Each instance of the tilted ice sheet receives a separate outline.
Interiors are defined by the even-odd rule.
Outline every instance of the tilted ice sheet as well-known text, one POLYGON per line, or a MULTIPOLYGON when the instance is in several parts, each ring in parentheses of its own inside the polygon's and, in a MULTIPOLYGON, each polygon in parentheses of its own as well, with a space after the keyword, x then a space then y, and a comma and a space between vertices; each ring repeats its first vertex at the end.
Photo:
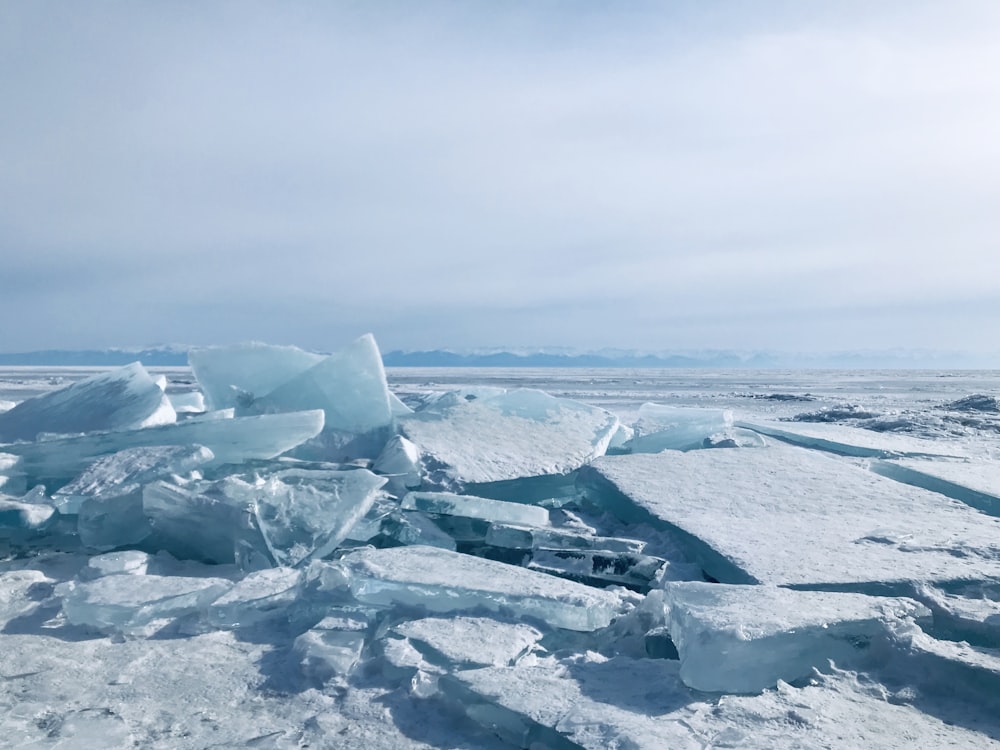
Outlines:
POLYGON ((214 464, 241 463, 248 460, 273 458, 317 435, 323 428, 323 411, 311 411, 217 420, 190 420, 180 423, 142 429, 98 434, 33 443, 17 443, 2 447, 5 452, 22 456, 22 470, 36 481, 52 481, 60 483, 77 476, 98 458, 127 448, 168 445, 203 445, 210 449, 215 457, 214 464))
POLYGON ((566 473, 604 453, 618 426, 618 418, 605 410, 566 399, 556 398, 538 390, 518 389, 507 392, 476 397, 443 398, 411 416, 400 418, 400 431, 420 448, 425 468, 431 481, 439 485, 494 482, 530 476, 566 473))
POLYGON ((130 365, 83 379, 64 388, 31 398, 0 414, 0 442, 12 442, 20 440, 34 440, 41 434, 74 434, 99 431, 119 430, 172 423, 176 420, 176 414, 163 392, 141 364, 137 362, 130 365))
POLYGON ((720 433, 725 433, 733 428, 732 411, 691 407, 677 407, 645 402, 639 409, 638 420, 634 426, 635 434, 625 445, 626 449, 636 453, 655 453, 666 449, 685 450, 702 448, 705 440, 720 433))
POLYGON ((1000 464, 990 461, 965 461, 907 459, 873 462, 872 469, 881 475, 952 497, 993 516, 1000 516, 1000 464))
POLYGON ((206 404, 210 410, 224 409, 237 406, 241 399, 263 396, 323 360, 323 355, 310 353, 293 346, 277 346, 254 342, 234 345, 192 349, 188 354, 189 363, 204 393, 206 404))
POLYGON ((775 687, 779 680, 794 681, 810 676, 815 668, 825 668, 831 659, 840 667, 857 667, 866 660, 871 639, 889 637, 888 624, 904 618, 929 617, 931 612, 913 600, 845 593, 798 591, 770 586, 742 586, 697 582, 667 583, 664 596, 669 633, 680 655, 680 675, 685 684, 698 690, 737 693, 752 693, 775 687))
POLYGON ((518 615, 536 617, 555 627, 581 631, 589 631, 604 627, 624 608, 623 600, 618 594, 554 578, 550 576, 497 562, 427 546, 413 546, 376 550, 365 550, 346 555, 336 564, 344 573, 353 596, 362 602, 381 605, 401 604, 422 606, 433 612, 449 612, 484 607, 491 610, 506 608, 518 615))
POLYGON ((765 583, 867 590, 866 584, 989 578, 1000 576, 1000 522, 950 498, 889 480, 837 458, 799 448, 773 446, 766 449, 735 449, 603 457, 580 471, 581 488, 590 497, 627 521, 647 522, 676 534, 690 555, 713 578, 728 583, 765 583))
POLYGON ((736 421, 737 426, 802 446, 824 450, 843 455, 864 457, 921 456, 951 456, 964 457, 968 451, 958 443, 929 440, 892 433, 879 432, 837 424, 786 422, 771 422, 764 420, 736 421))
POLYGON ((407 510, 416 510, 428 513, 461 516, 505 523, 525 524, 531 526, 547 526, 549 522, 549 512, 544 508, 467 495, 461 495, 445 492, 409 492, 402 498, 401 507, 407 510))

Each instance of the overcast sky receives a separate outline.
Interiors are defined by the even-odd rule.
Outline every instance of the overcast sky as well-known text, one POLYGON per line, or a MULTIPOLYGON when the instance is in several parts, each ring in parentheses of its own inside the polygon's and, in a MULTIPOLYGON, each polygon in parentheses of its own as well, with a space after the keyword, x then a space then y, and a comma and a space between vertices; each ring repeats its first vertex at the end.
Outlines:
POLYGON ((260 340, 331 350, 370 330, 384 350, 492 346, 769 349, 791 351, 904 348, 998 351, 1000 339, 1000 2, 978 2, 523 2, 78 3, 4 2, 0 11, 0 351, 260 340))

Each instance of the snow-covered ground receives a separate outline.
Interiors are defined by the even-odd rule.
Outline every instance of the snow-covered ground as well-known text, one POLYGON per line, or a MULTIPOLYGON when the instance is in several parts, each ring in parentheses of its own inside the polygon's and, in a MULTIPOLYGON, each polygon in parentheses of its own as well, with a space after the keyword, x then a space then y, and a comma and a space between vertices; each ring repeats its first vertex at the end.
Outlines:
POLYGON ((0 377, 0 747, 35 748, 835 748, 1000 747, 1000 372, 906 372, 382 369, 373 341, 364 339, 328 359, 277 346, 210 349, 195 355, 195 370, 7 368, 0 377))

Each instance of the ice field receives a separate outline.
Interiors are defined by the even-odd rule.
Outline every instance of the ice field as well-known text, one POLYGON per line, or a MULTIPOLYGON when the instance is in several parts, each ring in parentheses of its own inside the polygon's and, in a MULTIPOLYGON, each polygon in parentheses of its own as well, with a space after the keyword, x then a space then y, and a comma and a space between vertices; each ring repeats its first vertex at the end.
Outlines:
POLYGON ((384 369, 373 337, 365 336, 329 357, 267 344, 193 350, 190 368, 0 368, 0 748, 495 748, 660 750, 664 748, 1000 748, 1000 372, 479 369, 384 369))

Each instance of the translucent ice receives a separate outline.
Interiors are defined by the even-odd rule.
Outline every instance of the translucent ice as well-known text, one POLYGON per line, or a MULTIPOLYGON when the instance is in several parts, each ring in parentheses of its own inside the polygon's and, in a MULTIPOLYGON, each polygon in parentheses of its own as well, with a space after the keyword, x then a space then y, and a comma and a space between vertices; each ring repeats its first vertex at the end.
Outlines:
POLYGON ((590 584, 617 583, 644 590, 650 586, 664 564, 664 560, 651 556, 599 550, 534 550, 529 568, 582 581, 590 584))
POLYGON ((477 397, 470 393, 461 398, 443 398, 410 416, 399 419, 402 432, 420 448, 425 473, 432 482, 442 487, 513 479, 528 476, 566 473, 604 453, 619 424, 616 416, 602 409, 567 399, 556 398, 538 390, 519 389, 477 397))
POLYGON ((309 411, 217 420, 187 420, 180 423, 142 429, 89 435, 32 443, 16 443, 4 447, 4 451, 21 456, 23 472, 36 481, 51 482, 57 486, 77 476, 99 457, 132 447, 175 445, 204 445, 214 454, 214 464, 239 463, 254 459, 269 459, 281 454, 318 434, 323 428, 323 411, 309 411))
POLYGON ((335 471, 288 469, 254 485, 231 479, 224 483, 223 490, 229 497, 253 508, 257 524, 276 564, 294 566, 328 555, 346 538, 351 529, 372 507, 378 491, 387 481, 363 469, 335 471))
POLYGON ((21 502, 14 498, 8 496, 0 495, 0 537, 12 532, 39 531, 45 528, 51 519, 55 510, 51 505, 21 502))
POLYGON ((64 388, 27 399, 8 411, 0 413, 0 441, 34 440, 41 434, 73 434, 100 431, 119 430, 172 423, 176 420, 176 414, 163 392, 139 362, 109 372, 88 377, 64 388))
POLYGON ((635 453, 655 453, 666 449, 687 450, 705 447, 705 441, 716 435, 729 433, 734 425, 732 411, 689 407, 675 407, 645 402, 640 408, 634 436, 624 446, 635 453))
POLYGON ((904 618, 930 616, 930 611, 913 600, 842 593, 799 591, 770 586, 738 586, 697 582, 667 583, 665 593, 669 633, 680 655, 680 676, 687 685, 698 690, 733 693, 754 693, 775 686, 779 680, 792 681, 810 676, 814 668, 825 668, 831 659, 841 668, 860 666, 873 639, 889 636, 888 623, 904 618))
POLYGON ((245 413, 264 413, 298 411, 308 409, 324 409, 325 423, 322 446, 328 455, 314 457, 344 460, 361 456, 373 458, 377 456, 390 436, 393 420, 387 383, 380 353, 373 336, 366 334, 341 351, 331 355, 262 396, 243 406, 245 413))
POLYGON ((206 488, 187 488, 159 481, 145 486, 142 493, 142 509, 152 528, 152 534, 146 544, 157 549, 162 549, 179 558, 200 560, 211 563, 233 563, 236 558, 236 546, 240 538, 255 531, 251 525, 251 514, 244 504, 229 498, 210 485, 206 488))
POLYGON ((300 592, 302 583, 302 571, 286 568, 274 568, 251 572, 237 582, 225 593, 210 604, 206 613, 206 619, 212 626, 220 628, 242 628, 283 617, 285 611, 294 601, 300 592))
POLYGON ((26 478, 23 468, 23 459, 19 456, 6 453, 0 453, 0 492, 10 495, 19 495, 27 491, 26 478))
POLYGON ((205 399, 203 395, 200 391, 186 391, 167 395, 175 411, 179 414, 191 414, 202 413, 206 411, 205 399))
POLYGON ((207 407, 211 410, 235 407, 241 399, 250 399, 264 395, 308 369, 323 359, 322 355, 310 353, 293 346, 277 346, 254 342, 235 345, 193 349, 188 354, 189 363, 203 391, 207 407))
POLYGON ((401 500, 401 507, 408 510, 417 510, 428 513, 461 516, 508 523, 523 524, 531 526, 547 526, 549 522, 549 513, 545 508, 465 495, 443 492, 410 492, 401 500))
POLYGON ((57 585, 56 594, 62 599, 62 608, 69 622, 76 625, 86 625, 105 632, 117 632, 136 635, 149 635, 151 625, 154 629, 160 621, 202 612, 210 603, 228 590, 232 584, 226 579, 174 576, 134 575, 109 575, 90 581, 73 581, 57 585))
POLYGON ((388 441, 372 467, 375 472, 388 477, 390 490, 399 495, 403 494, 406 490, 419 487, 421 483, 420 456, 418 447, 405 437, 395 435, 388 441))
POLYGON ((298 661, 303 674, 319 684, 325 683, 348 674, 359 660, 364 646, 368 624, 365 620, 333 616, 322 620, 312 628, 295 639, 293 646, 293 652, 298 661))
POLYGON ((398 604, 422 606, 433 612, 450 612, 482 607, 491 610, 506 608, 519 615, 530 615, 557 627, 586 632, 606 626, 621 610, 623 603, 619 595, 508 565, 432 547, 413 546, 349 553, 337 565, 345 572, 352 595, 363 603, 382 605, 398 604))
POLYGON ((517 549, 581 550, 596 550, 609 552, 637 554, 642 552, 646 545, 643 541, 624 538, 601 537, 573 530, 549 528, 538 528, 496 523, 491 523, 485 537, 485 543, 495 546, 517 549))

